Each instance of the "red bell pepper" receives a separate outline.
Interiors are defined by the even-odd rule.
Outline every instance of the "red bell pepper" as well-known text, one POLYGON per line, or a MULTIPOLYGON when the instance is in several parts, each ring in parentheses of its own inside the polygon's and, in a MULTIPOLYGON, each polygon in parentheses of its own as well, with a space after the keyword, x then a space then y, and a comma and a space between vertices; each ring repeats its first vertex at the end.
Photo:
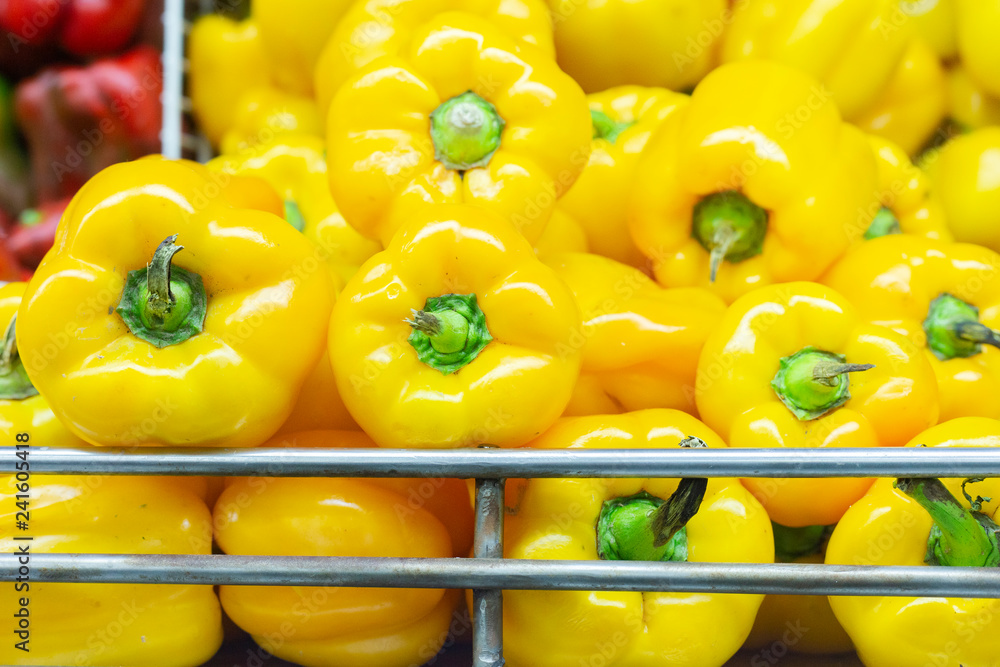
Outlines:
POLYGON ((42 46, 56 43, 64 50, 74 55, 84 57, 110 54, 126 46, 135 34, 143 11, 145 0, 0 0, 0 29, 8 33, 7 40, 12 44, 24 46, 42 46))
POLYGON ((15 109, 19 124, 29 144, 32 174, 38 201, 47 202, 71 196, 90 178, 107 166, 160 151, 162 73, 159 53, 150 47, 142 45, 119 57, 97 61, 85 67, 50 68, 19 84, 15 97, 15 109))
POLYGON ((15 256, 20 264, 26 268, 34 270, 53 244, 56 230, 62 215, 72 197, 43 204, 35 209, 30 209, 22 212, 14 229, 10 233, 6 243, 8 248, 15 256))

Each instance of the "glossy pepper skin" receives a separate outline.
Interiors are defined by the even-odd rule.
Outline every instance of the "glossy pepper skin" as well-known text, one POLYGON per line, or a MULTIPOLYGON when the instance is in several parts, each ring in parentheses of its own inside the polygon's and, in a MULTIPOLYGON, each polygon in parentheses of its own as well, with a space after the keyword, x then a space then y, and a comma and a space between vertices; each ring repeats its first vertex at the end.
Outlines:
POLYGON ((932 135, 945 117, 947 110, 947 89, 945 72, 937 55, 922 39, 910 39, 910 43, 885 88, 872 105, 860 113, 853 121, 861 129, 888 139, 898 144, 910 155, 916 154, 932 135))
POLYGON ((724 0, 665 0, 630 2, 623 0, 596 3, 571 0, 548 0, 554 25, 557 57, 560 67, 574 78, 589 94, 628 84, 661 87, 679 91, 691 88, 717 64, 721 36, 733 15, 724 0))
POLYGON ((582 225, 568 214, 558 208, 553 211, 548 224, 540 237, 534 244, 536 253, 541 258, 566 252, 577 252, 584 253, 589 251, 589 245, 586 233, 582 225))
POLYGON ((72 196, 90 178, 111 164, 144 156, 159 151, 162 114, 160 99, 163 85, 160 53, 147 44, 120 55, 101 59, 84 66, 62 66, 45 69, 33 78, 22 81, 17 87, 15 105, 18 123, 26 138, 31 158, 31 172, 37 200, 43 202, 72 196))
MULTIPOLYGON (((57 419, 44 399, 36 393, 22 398, 18 396, 32 391, 21 382, 11 387, 11 374, 20 374, 21 370, 17 368, 20 360, 12 360, 12 366, 8 369, 0 365, 0 432, 9 441, 13 440, 17 433, 26 433, 37 442, 51 447, 64 446, 81 446, 86 444, 72 433, 57 419)), ((7 332, 20 304, 26 287, 25 283, 11 282, 0 286, 0 325, 3 329, 0 336, 7 332)))
POLYGON ((316 65, 314 87, 320 110, 325 113, 338 89, 351 75, 380 57, 401 55, 426 23, 445 12, 459 12, 476 15, 488 20, 495 28, 519 43, 535 47, 551 59, 555 54, 550 16, 544 0, 368 0, 351 4, 328 40, 316 65))
MULTIPOLYGON (((745 296, 731 306, 703 348, 698 368, 696 398, 700 417, 733 447, 860 447, 901 446, 912 436, 938 421, 938 394, 933 371, 923 352, 903 336, 887 328, 866 323, 858 311, 833 289, 814 283, 791 283, 764 287, 745 296), (798 366, 796 354, 813 349, 842 356, 838 362, 850 364, 874 364, 873 368, 830 374, 832 383, 825 391, 847 389, 847 396, 833 394, 838 400, 807 401, 795 388, 793 368, 801 368, 803 375, 818 372, 821 364, 798 366), (783 399, 779 394, 781 371, 789 364, 783 399), (801 409, 813 406, 820 415, 794 413, 793 405, 801 409)), ((744 483, 762 503, 773 520, 788 527, 832 524, 870 487, 871 479, 840 478, 836 479, 743 479, 744 483)), ((799 385, 822 392, 823 384, 814 379, 799 385)))
POLYGON ((25 294, 17 321, 18 341, 29 377, 71 431, 93 444, 111 446, 150 444, 255 447, 273 434, 289 414, 299 388, 322 354, 324 333, 332 298, 329 278, 324 271, 306 271, 313 247, 282 219, 268 213, 234 207, 202 165, 153 157, 110 167, 88 183, 72 201, 57 232, 54 248, 43 260, 25 294), (204 286, 204 324, 200 327, 158 330, 123 319, 129 295, 144 309, 141 316, 154 323, 153 301, 133 292, 127 273, 145 268, 172 234, 185 249, 171 260, 170 291, 183 296, 196 274, 204 286), (187 335, 186 339, 155 343, 150 331, 187 335), (111 395, 117 396, 113 410, 106 403, 111 395), (214 186, 221 194, 210 199, 214 186))
POLYGON ((941 199, 949 226, 957 241, 983 245, 995 251, 1000 252, 1000 162, 1000 127, 987 127, 949 141, 926 166, 934 187, 941 199))
POLYGON ((260 144, 269 143, 279 134, 303 134, 318 137, 323 136, 323 126, 315 101, 310 98, 287 93, 273 86, 262 86, 245 91, 238 104, 232 126, 223 136, 220 146, 222 154, 237 155, 260 144))
MULTIPOLYGON (((829 597, 835 614, 852 639, 864 664, 870 667, 900 667, 929 664, 951 667, 994 664, 1000 652, 1000 617, 996 614, 998 600, 930 597, 846 597, 829 597)), ((923 566, 933 520, 925 509, 894 486, 894 479, 880 479, 845 515, 835 530, 828 546, 826 562, 831 564, 923 566)), ((950 447, 1000 447, 1000 423, 993 419, 963 418, 943 423, 915 437, 907 446, 950 447)), ((982 512, 996 520, 1000 483, 995 478, 967 485, 966 491, 974 497, 983 496, 982 512)), ((969 503, 962 495, 962 479, 940 479, 962 506, 969 508, 969 503)))
MULTIPOLYGON (((15 634, 0 646, 0 662, 6 665, 128 665, 138 667, 196 667, 213 657, 223 640, 220 604, 211 586, 175 585, 44 583, 31 581, 4 586, 0 601, 14 612, 23 596, 29 599, 30 629, 28 653, 15 648, 15 634)), ((201 498, 176 478, 71 476, 31 476, 28 507, 34 540, 30 542, 30 553, 163 554, 211 554, 211 514, 201 498)), ((13 533, 19 491, 15 476, 7 474, 0 484, 3 526, 0 530, 0 548, 10 555, 26 544, 15 539, 23 534, 13 533)), ((32 432, 29 444, 50 445, 32 432)), ((26 463, 33 462, 29 448, 26 463)))
POLYGON ((0 30, 10 33, 3 37, 13 44, 23 43, 39 46, 54 42, 70 54, 81 57, 106 55, 121 50, 130 42, 140 22, 146 0, 62 0, 58 2, 46 2, 42 0, 8 0, 0 6, 0 30))
POLYGON ((272 186, 285 203, 285 216, 294 226, 301 226, 300 231, 316 245, 316 255, 343 284, 351 278, 361 264, 382 248, 378 242, 366 238, 346 223, 329 191, 323 139, 298 133, 276 137, 273 141, 246 148, 235 155, 223 155, 209 162, 208 169, 224 173, 262 178, 272 186))
POLYGON ((263 48, 257 23, 251 19, 238 22, 218 14, 206 14, 195 21, 188 38, 188 56, 190 63, 189 81, 192 110, 200 128, 215 146, 219 146, 225 134, 235 123, 240 103, 247 90, 270 85, 267 57, 263 48))
POLYGON ((559 202, 558 207, 568 213, 584 227, 590 251, 639 268, 646 268, 649 262, 632 240, 628 231, 627 207, 641 154, 651 135, 666 117, 687 103, 688 96, 665 89, 634 86, 622 86, 587 96, 593 120, 593 137, 588 164, 574 185, 559 202))
POLYGON ((696 288, 665 290, 637 269, 597 255, 577 253, 563 253, 544 260, 573 291, 584 318, 576 342, 583 345, 581 372, 565 415, 612 414, 650 408, 674 408, 695 415, 694 388, 698 356, 709 333, 719 324, 726 306, 719 298, 704 290, 696 288))
POLYGON ((655 277, 663 287, 706 287, 729 303, 750 290, 772 283, 815 279, 847 249, 858 212, 867 208, 875 191, 876 164, 867 140, 858 130, 842 122, 829 96, 817 82, 796 70, 768 61, 750 61, 725 65, 713 71, 696 88, 689 103, 670 115, 658 128, 645 149, 636 174, 629 218, 631 236, 643 253, 652 260, 655 277), (715 232, 735 227, 733 246, 715 240, 715 232), (709 247, 725 255, 712 282, 712 254, 709 247), (713 208, 728 205, 739 208, 733 213, 713 212, 713 208))
POLYGON ((291 414, 275 435, 281 435, 303 431, 322 430, 357 431, 361 430, 348 411, 339 392, 328 351, 324 353, 316 366, 306 379, 291 414))
POLYGON ((501 214, 530 241, 538 239, 558 198, 570 187, 587 163, 592 125, 581 88, 535 48, 523 47, 479 16, 454 11, 436 16, 415 31, 399 55, 374 61, 347 80, 331 104, 327 125, 330 189, 348 222, 363 234, 387 244, 396 230, 425 203, 471 203, 501 214), (453 113, 459 110, 476 118, 475 127, 484 129, 473 141, 475 149, 466 156, 461 148, 467 145, 453 113), (434 119, 441 120, 436 130, 431 124, 434 119))
POLYGON ((939 355, 928 343, 927 321, 932 302, 943 294, 948 294, 978 309, 978 322, 991 328, 1000 328, 1000 256, 990 250, 969 244, 947 244, 904 235, 895 235, 867 242, 843 258, 823 279, 853 303, 866 321, 889 327, 906 336, 922 349, 934 371, 940 395, 942 421, 964 416, 1000 417, 1000 403, 996 398, 1000 388, 1000 351, 988 345, 980 345, 967 356, 939 355))
MULTIPOLYGON (((741 645, 750 629, 762 596, 588 591, 507 591, 504 595, 504 653, 510 667, 566 667, 590 663, 598 655, 611 666, 650 667, 667 664, 707 667, 721 667, 741 645), (720 618, 727 619, 709 634, 697 631, 720 618)), ((508 483, 504 554, 506 558, 592 560, 599 559, 595 530, 604 501, 644 492, 666 500, 678 487, 678 479, 535 479, 508 483)), ((773 562, 773 548, 770 521, 756 500, 734 479, 710 478, 701 506, 686 527, 689 562, 773 562)), ((691 435, 713 448, 726 446, 718 436, 691 416, 674 410, 645 410, 622 415, 564 418, 529 446, 547 449, 671 449, 691 435)))
POLYGON ((330 324, 329 349, 340 394, 354 419, 381 447, 450 448, 491 444, 503 447, 520 446, 552 424, 566 407, 579 371, 581 350, 572 342, 581 320, 572 294, 553 271, 537 260, 532 247, 503 220, 484 210, 466 206, 428 207, 399 232, 387 249, 371 258, 345 288, 335 305, 330 324), (457 346, 423 333, 422 316, 440 311, 441 334, 461 338, 457 346), (445 308, 443 302, 459 295, 466 302, 445 308), (451 334, 460 327, 468 327, 468 335, 451 334))
MULTIPOLYGON (((465 483, 456 479, 298 479, 266 478, 233 478, 215 506, 216 540, 227 554, 321 556, 375 556, 448 558, 467 555, 472 543, 472 512, 465 483), (283 535, 281 541, 266 538, 277 530, 283 535)), ((397 667, 424 663, 436 653, 447 636, 459 593, 437 589, 270 587, 221 586, 220 597, 227 614, 275 656, 306 666, 397 667)), ((374 448, 374 443, 362 433, 315 431, 287 436, 269 446, 374 448)))
POLYGON ((965 130, 973 130, 992 125, 1000 125, 1000 98, 985 91, 969 75, 965 67, 958 62, 947 71, 948 117, 965 130))
POLYGON ((722 39, 721 62, 764 58, 781 62, 807 73, 822 83, 822 87, 835 101, 845 118, 852 120, 875 102, 886 87, 903 55, 913 30, 912 22, 895 0, 794 0, 787 2, 772 0, 750 0, 736 4, 731 22, 722 39))
POLYGON ((952 237, 946 222, 944 210, 939 198, 932 189, 929 176, 921 169, 912 163, 902 148, 891 141, 875 135, 869 135, 868 139, 876 158, 878 171, 877 197, 859 216, 852 232, 855 243, 861 243, 869 239, 888 234, 902 233, 943 241, 951 241, 952 237))
POLYGON ((959 57, 971 76, 987 91, 994 96, 1000 96, 1000 47, 995 40, 1000 27, 1000 5, 994 2, 980 2, 976 0, 954 0, 956 14, 957 41, 959 57))
POLYGON ((313 72, 324 46, 341 18, 352 3, 347 0, 258 0, 251 5, 251 17, 260 27, 261 42, 267 61, 272 80, 280 87, 292 93, 309 96, 313 94, 313 72))

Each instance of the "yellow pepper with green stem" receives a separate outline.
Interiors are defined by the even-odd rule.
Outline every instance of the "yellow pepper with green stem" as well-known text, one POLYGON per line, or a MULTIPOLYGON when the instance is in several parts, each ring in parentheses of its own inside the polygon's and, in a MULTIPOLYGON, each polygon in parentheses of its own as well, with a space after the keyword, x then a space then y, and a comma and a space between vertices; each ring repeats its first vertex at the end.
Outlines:
MULTIPOLYGON (((522 559, 764 563, 774 561, 771 528, 766 512, 736 479, 537 479, 508 481, 507 512, 504 529, 504 557, 522 559), (673 521, 662 520, 675 511, 684 517, 673 521)), ((505 657, 510 667, 574 667, 598 663, 611 667, 658 667, 665 664, 695 667, 720 667, 737 651, 750 629, 763 596, 662 592, 557 591, 505 591, 503 619, 505 657)), ((529 446, 541 449, 671 449, 679 447, 726 447, 720 438, 707 427, 686 413, 659 409, 609 416, 564 418, 529 446)))
POLYGON ((668 116, 652 136, 638 165, 629 216, 630 234, 642 252, 652 260, 655 277, 665 287, 707 287, 728 303, 754 288, 773 283, 815 279, 848 248, 859 211, 865 210, 876 197, 876 161, 866 137, 857 129, 842 122, 834 104, 817 81, 789 67, 768 61, 751 61, 725 65, 711 72, 694 91, 690 102, 668 116))
MULTIPOLYGON (((866 323, 857 310, 841 295, 824 285, 800 282, 764 287, 744 296, 730 307, 702 350, 696 382, 696 399, 700 417, 733 447, 813 448, 899 446, 938 420, 938 393, 933 371, 922 350, 892 329, 866 323)), ((844 478, 802 479, 743 479, 774 521, 792 528, 836 523, 850 505, 865 493, 872 479, 844 478)))
MULTIPOLYGON (((999 514, 1000 480, 912 478, 894 480, 890 478, 878 480, 868 493, 850 508, 833 533, 827 551, 826 563, 840 565, 958 567, 996 567, 1000 565, 999 514)), ((908 667, 927 664, 943 667, 965 667, 994 664, 1000 652, 1000 600, 979 598, 830 596, 831 608, 853 641, 864 664, 869 667, 908 667)), ((945 422, 918 435, 907 446, 948 447, 1000 447, 1000 422, 992 419, 964 418, 945 422)))
POLYGON ((694 389, 698 357, 709 334, 719 324, 726 305, 717 297, 703 289, 695 288, 665 290, 637 269, 601 256, 578 253, 563 253, 543 259, 573 291, 583 316, 583 321, 575 343, 582 347, 582 367, 565 415, 612 414, 650 408, 674 408, 696 415, 694 389))
POLYGON ((647 267, 649 262, 632 240, 628 231, 627 206, 641 153, 653 132, 665 118, 688 101, 687 96, 664 89, 623 86, 587 96, 594 127, 589 161, 577 181, 558 203, 558 208, 565 211, 584 227, 590 251, 639 268, 647 267))
POLYGON ((984 248, 969 244, 947 244, 911 236, 896 235, 868 241, 844 257, 824 278, 824 282, 836 289, 852 302, 863 319, 892 329, 907 337, 923 352, 934 372, 939 391, 942 421, 964 416, 1000 418, 1000 350, 994 349, 1000 342, 1000 287, 1000 255, 984 248))
POLYGON ((387 245, 397 229, 426 203, 471 203, 499 214, 532 242, 538 239, 559 197, 565 193, 586 165, 592 128, 584 94, 575 83, 537 49, 521 45, 479 16, 453 11, 435 17, 416 30, 399 55, 377 59, 350 77, 337 93, 328 114, 327 131, 330 189, 347 222, 363 234, 387 245))
POLYGON ((552 270, 538 260, 530 244, 498 216, 473 206, 427 206, 400 231, 386 250, 372 257, 346 286, 334 308, 330 323, 329 350, 340 394, 354 419, 380 446, 416 448, 469 447, 487 443, 505 447, 520 446, 550 426, 567 406, 579 371, 581 351, 572 341, 580 325, 580 314, 570 291, 552 270))
POLYGON ((70 431, 93 444, 109 446, 156 444, 175 446, 256 446, 272 435, 289 415, 298 390, 321 356, 332 297, 330 276, 323 270, 308 270, 314 247, 284 220, 265 212, 235 207, 207 169, 195 163, 151 157, 110 167, 91 179, 72 200, 56 233, 55 243, 27 288, 17 316, 17 341, 28 377, 70 431))

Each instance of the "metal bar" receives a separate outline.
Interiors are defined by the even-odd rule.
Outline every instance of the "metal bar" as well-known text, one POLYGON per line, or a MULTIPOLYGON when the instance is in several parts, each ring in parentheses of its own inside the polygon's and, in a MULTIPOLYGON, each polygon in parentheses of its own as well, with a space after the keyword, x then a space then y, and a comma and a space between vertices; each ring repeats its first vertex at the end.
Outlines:
MULTIPOLYGON (((338 558, 208 555, 31 554, 29 565, 31 582, 55 582, 388 587, 533 590, 671 591, 713 593, 767 593, 801 595, 832 595, 1000 598, 1000 568, 784 564, 672 563, 629 561, 556 561, 501 559, 338 558)), ((20 565, 15 554, 0 554, 0 581, 15 581, 20 565)))
MULTIPOLYGON (((1000 448, 706 449, 636 450, 492 450, 476 449, 454 450, 329 449, 258 448, 242 450, 200 449, 92 450, 33 447, 31 451, 31 471, 36 474, 180 475, 316 477, 453 477, 457 478, 676 477, 870 477, 923 476, 943 477, 1000 476, 1000 448)), ((12 447, 0 448, 0 460, 15 462, 12 447)))
MULTIPOLYGON (((502 589, 473 587, 473 667, 503 667, 503 616, 502 589)), ((494 560, 503 558, 504 479, 476 479, 476 486, 474 555, 476 559, 494 560)))
POLYGON ((183 88, 184 16, 184 0, 165 0, 162 18, 164 33, 162 58, 163 78, 163 91, 161 96, 162 110, 162 123, 160 136, 161 144, 161 153, 166 157, 175 159, 181 157, 181 142, 182 122, 181 97, 183 88))

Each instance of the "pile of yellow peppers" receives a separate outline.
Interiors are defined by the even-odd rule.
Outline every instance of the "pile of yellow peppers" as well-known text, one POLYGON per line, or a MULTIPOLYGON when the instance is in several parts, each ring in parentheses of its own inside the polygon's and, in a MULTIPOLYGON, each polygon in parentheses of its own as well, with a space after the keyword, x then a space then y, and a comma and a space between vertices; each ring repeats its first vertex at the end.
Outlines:
MULTIPOLYGON (((109 167, 78 191, 60 222, 54 245, 30 281, 0 286, 0 424, 13 461, 0 489, 0 544, 7 553, 111 553, 448 558, 472 556, 473 512, 467 480, 242 477, 31 476, 31 448, 455 448, 640 449, 707 448, 1000 447, 1000 2, 972 0, 252 0, 248 19, 207 14, 192 25, 187 47, 191 109, 217 156, 204 164, 155 156, 109 167)), ((503 555, 523 559, 1000 567, 1000 479, 661 479, 509 479, 503 555)), ((823 661, 820 655, 846 655, 868 667, 986 667, 1000 664, 1000 600, 509 590, 503 597, 503 644, 509 667, 713 667, 823 661)), ((197 667, 228 642, 253 639, 248 665, 279 659, 308 667, 418 667, 461 639, 468 601, 455 590, 43 583, 27 579, 3 587, 3 610, 20 610, 0 647, 0 664, 197 667)))

